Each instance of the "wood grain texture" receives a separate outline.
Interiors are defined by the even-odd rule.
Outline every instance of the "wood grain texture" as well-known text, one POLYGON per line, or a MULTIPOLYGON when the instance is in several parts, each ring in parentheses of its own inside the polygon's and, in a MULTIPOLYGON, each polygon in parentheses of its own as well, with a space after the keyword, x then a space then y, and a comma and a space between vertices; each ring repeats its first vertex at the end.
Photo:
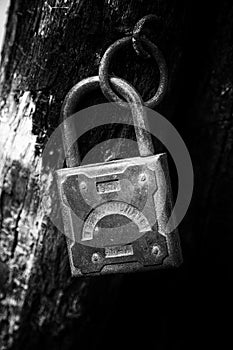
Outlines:
MULTIPOLYGON (((1 294, 1 307, 0 336, 2 349, 75 349, 80 346, 89 349, 131 347, 142 343, 144 348, 156 345, 156 349, 190 349, 190 338, 198 346, 208 342, 211 331, 216 329, 217 319, 222 316, 220 304, 215 303, 217 298, 223 298, 221 286, 228 290, 232 260, 231 248, 232 238, 232 174, 228 171, 232 166, 232 8, 230 1, 223 1, 216 5, 201 5, 197 2, 146 0, 90 0, 30 1, 16 0, 11 2, 5 41, 2 54, 1 81, 0 225, 1 231, 1 260, 7 263, 10 273, 6 292, 1 294), (38 177, 41 154, 46 141, 58 124, 61 105, 66 94, 73 85, 82 79, 97 74, 100 58, 109 45, 131 31, 138 19, 151 12, 161 16, 161 24, 152 27, 150 39, 158 44, 167 61, 169 73, 169 85, 168 94, 157 110, 174 123, 188 145, 194 165, 195 177, 195 190, 192 204, 180 228, 185 262, 180 270, 125 276, 111 276, 89 279, 71 279, 65 239, 52 224, 41 206, 42 195, 38 177), (196 325, 195 316, 200 320, 196 325)), ((140 60, 130 48, 118 55, 111 68, 114 74, 130 81, 146 99, 155 92, 158 75, 153 62, 140 60)), ((82 157, 91 146, 106 137, 106 129, 102 134, 89 136, 90 142, 81 139, 82 157)), ((82 101, 80 108, 106 101, 98 91, 82 101)), ((116 130, 108 129, 107 136, 115 135, 116 130)), ((120 130, 118 135, 124 135, 125 130, 120 130)))

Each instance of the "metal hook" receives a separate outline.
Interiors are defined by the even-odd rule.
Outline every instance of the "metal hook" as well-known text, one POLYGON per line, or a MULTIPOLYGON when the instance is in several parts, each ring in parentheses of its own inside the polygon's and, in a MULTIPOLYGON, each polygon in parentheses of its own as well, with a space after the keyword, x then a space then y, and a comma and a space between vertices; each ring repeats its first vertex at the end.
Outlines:
POLYGON ((153 14, 149 14, 151 15, 147 15, 140 19, 136 24, 133 30, 132 39, 132 44, 134 49, 137 54, 142 56, 145 58, 149 58, 152 56, 145 50, 144 50, 141 39, 143 35, 142 34, 143 27, 147 24, 153 21, 159 22, 159 17, 153 14))

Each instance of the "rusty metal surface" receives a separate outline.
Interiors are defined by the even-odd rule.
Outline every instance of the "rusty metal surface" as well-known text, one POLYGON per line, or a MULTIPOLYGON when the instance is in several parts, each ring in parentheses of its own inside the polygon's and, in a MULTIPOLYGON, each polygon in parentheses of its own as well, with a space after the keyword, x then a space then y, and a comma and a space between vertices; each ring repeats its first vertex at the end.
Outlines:
MULTIPOLYGON (((131 85, 123 79, 112 77, 110 80, 117 92, 128 101, 123 103, 123 108, 131 109, 133 119, 135 127, 135 131, 140 155, 143 156, 153 155, 154 151, 151 135, 145 130, 148 130, 147 120, 145 110, 143 107, 141 97, 131 85)), ((61 113, 63 121, 64 120, 63 141, 66 154, 66 162, 68 167, 78 166, 80 163, 79 153, 77 143, 76 143, 70 148, 65 147, 69 144, 69 140, 72 139, 72 135, 75 131, 69 121, 68 117, 77 112, 78 106, 82 97, 94 90, 100 87, 100 81, 98 76, 94 76, 83 80, 74 86, 68 93, 64 101, 61 113)))
POLYGON ((132 39, 133 48, 138 55, 140 55, 145 58, 150 58, 151 56, 143 47, 141 40, 141 39, 143 35, 143 31, 144 27, 152 22, 157 22, 159 21, 159 17, 154 14, 149 14, 140 19, 136 24, 133 30, 132 39))
POLYGON ((77 143, 70 148, 70 140, 75 139, 73 134, 75 130, 68 118, 77 111, 81 98, 91 91, 100 87, 100 77, 94 76, 83 80, 74 86, 66 96, 62 109, 62 115, 64 122, 63 139, 66 156, 67 169, 61 169, 56 172, 59 193, 62 209, 64 228, 67 239, 72 274, 76 276, 135 271, 179 265, 181 260, 178 235, 176 231, 171 234, 166 233, 166 224, 171 212, 171 196, 168 172, 165 154, 153 155, 154 151, 151 136, 148 132, 147 120, 140 95, 129 83, 119 78, 110 78, 111 82, 119 94, 125 98, 124 107, 131 110, 133 118, 140 157, 117 160, 109 162, 79 166, 80 162, 77 143))
POLYGON ((117 160, 112 162, 59 170, 57 172, 59 195, 61 199, 65 229, 68 237, 68 245, 72 274, 78 276, 108 273, 137 271, 168 266, 175 266, 180 264, 181 260, 178 235, 176 231, 170 234, 165 233, 165 225, 171 212, 170 188, 169 179, 161 175, 166 169, 166 158, 163 154, 143 158, 139 157, 121 160, 117 160))
MULTIPOLYGON (((111 45, 105 52, 100 62, 99 69, 100 85, 103 93, 108 100, 115 102, 121 105, 125 103, 113 90, 110 84, 109 77, 109 66, 112 59, 115 53, 120 49, 125 47, 126 45, 131 44, 132 39, 131 35, 118 40, 111 45)), ((145 107, 153 108, 160 103, 166 93, 168 81, 168 77, 167 66, 164 58, 162 53, 156 45, 149 40, 143 37, 139 38, 147 50, 155 60, 158 66, 160 74, 160 78, 159 85, 157 91, 153 97, 144 103, 145 107)), ((115 86, 112 87, 115 89, 115 86)))

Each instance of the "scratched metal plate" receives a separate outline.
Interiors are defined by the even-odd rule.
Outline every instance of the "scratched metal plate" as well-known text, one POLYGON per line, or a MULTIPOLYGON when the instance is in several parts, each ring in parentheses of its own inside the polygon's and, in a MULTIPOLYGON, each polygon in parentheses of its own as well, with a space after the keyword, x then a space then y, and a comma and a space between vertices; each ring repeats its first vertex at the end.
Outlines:
POLYGON ((165 225, 170 215, 172 206, 171 191, 165 153, 148 157, 138 157, 113 161, 106 163, 83 166, 58 170, 56 174, 62 208, 64 227, 67 238, 72 274, 76 275, 112 273, 110 272, 127 272, 169 266, 179 265, 181 261, 181 255, 177 230, 169 234, 165 233, 165 225))

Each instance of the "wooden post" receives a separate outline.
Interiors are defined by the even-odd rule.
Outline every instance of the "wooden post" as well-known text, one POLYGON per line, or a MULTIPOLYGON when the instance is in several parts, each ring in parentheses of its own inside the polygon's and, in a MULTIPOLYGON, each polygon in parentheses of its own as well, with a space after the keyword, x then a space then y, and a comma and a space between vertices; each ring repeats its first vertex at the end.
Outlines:
MULTIPOLYGON (((211 269, 213 262, 216 269, 231 261, 230 253, 232 226, 232 204, 224 192, 232 193, 231 176, 226 173, 232 164, 232 55, 230 33, 232 29, 233 8, 229 1, 222 1, 221 10, 211 4, 212 12, 208 13, 208 5, 199 7, 196 2, 147 0, 102 0, 65 0, 31 1, 11 0, 1 67, 0 172, 0 201, 1 259, 9 268, 9 276, 5 292, 1 296, 0 340, 4 349, 74 349, 117 348, 125 346, 132 348, 141 341, 145 348, 151 346, 161 349, 189 347, 185 341, 192 336, 192 329, 197 329, 197 343, 202 324, 196 327, 192 318, 206 302, 198 291, 201 284, 209 291, 203 271, 213 273, 211 269), (66 94, 73 85, 82 79, 97 74, 100 59, 109 45, 129 33, 140 18, 151 12, 161 17, 161 23, 150 27, 150 39, 156 43, 164 54, 169 69, 169 87, 168 94, 157 110, 173 122, 187 143, 193 160, 197 186, 192 206, 180 229, 185 260, 184 266, 177 271, 157 272, 141 275, 117 276, 89 279, 79 279, 71 278, 64 235, 59 233, 49 220, 41 204, 42 196, 39 180, 41 152, 52 131, 58 126, 61 105, 66 94), (194 304, 185 309, 189 296, 196 297, 194 304), (190 330, 184 320, 185 316, 191 322, 190 330)), ((151 96, 156 88, 158 73, 154 66, 154 62, 136 57, 131 48, 125 52, 120 53, 112 68, 114 74, 130 81, 146 99, 151 96)), ((82 107, 106 101, 97 91, 85 100, 82 107)), ((82 148, 83 155, 90 145, 82 148)), ((94 137, 93 144, 98 142, 98 137, 94 137)))

